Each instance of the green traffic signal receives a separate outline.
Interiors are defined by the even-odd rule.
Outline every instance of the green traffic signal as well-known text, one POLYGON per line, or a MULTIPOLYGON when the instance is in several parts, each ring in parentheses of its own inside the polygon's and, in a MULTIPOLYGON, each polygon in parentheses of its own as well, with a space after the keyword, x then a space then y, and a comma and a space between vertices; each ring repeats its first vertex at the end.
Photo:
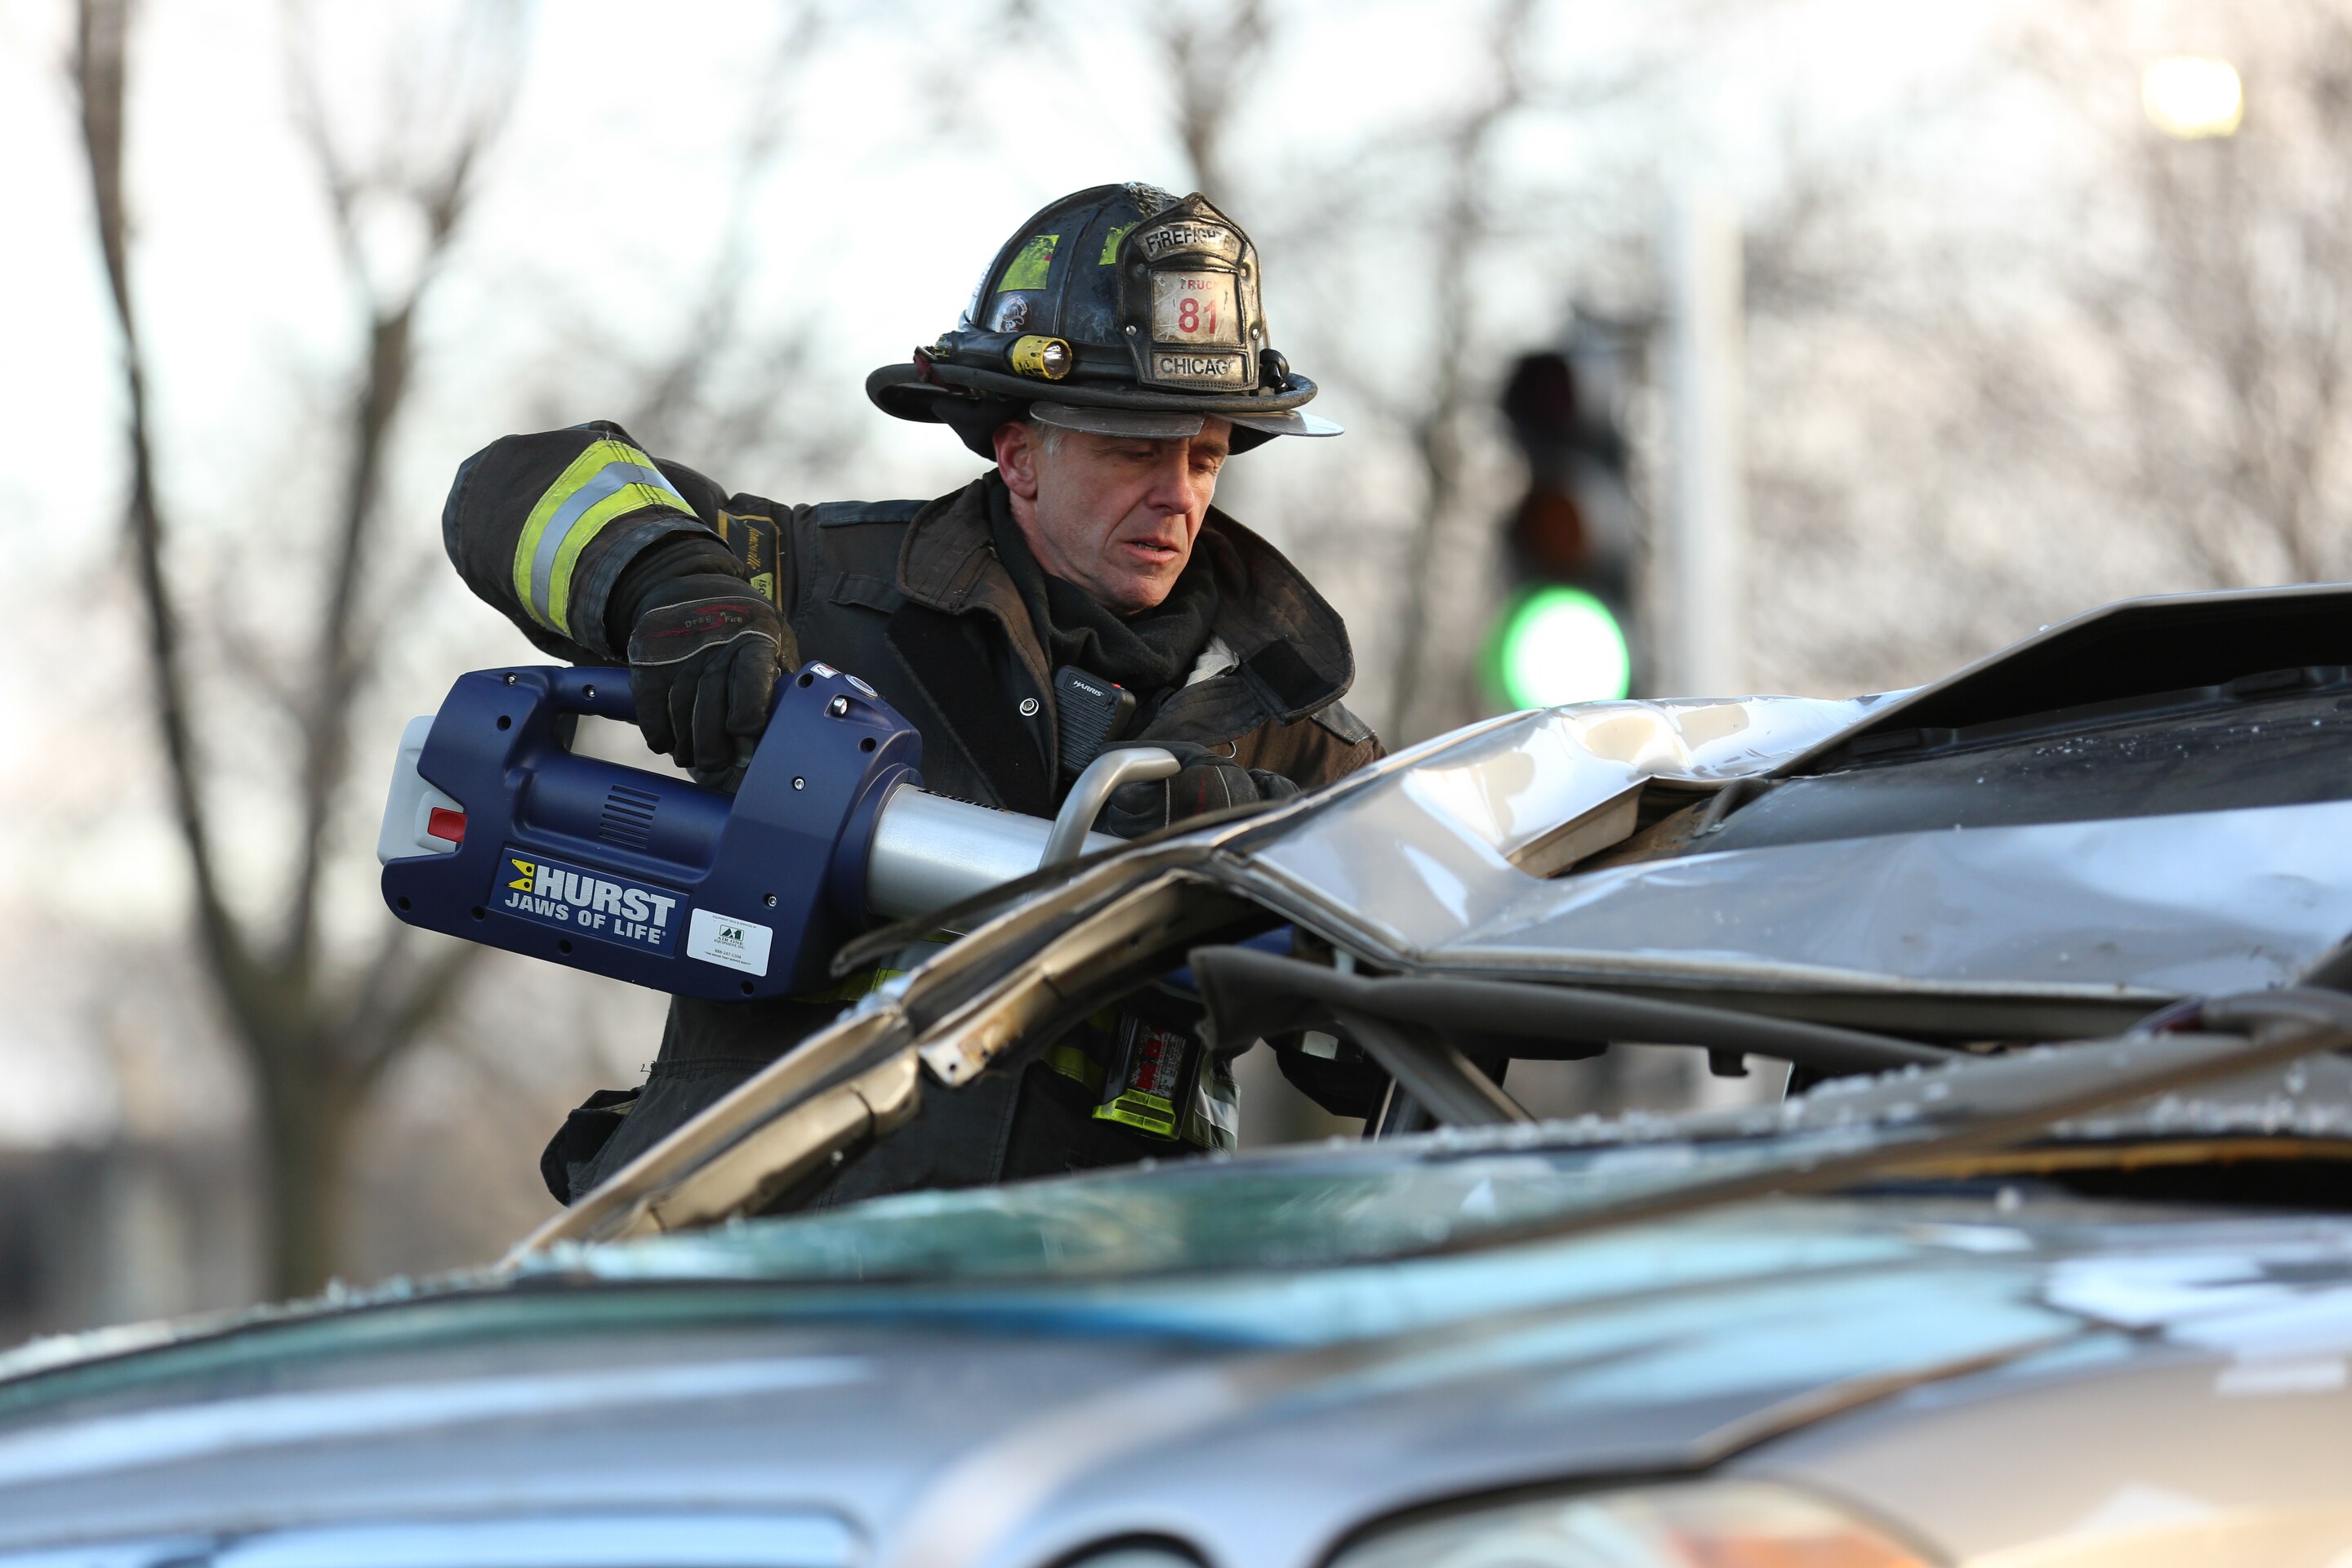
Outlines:
POLYGON ((1615 614, 1601 599, 1580 589, 1551 584, 1532 590, 1517 599, 1499 624, 1488 652, 1496 684, 1512 707, 1549 707, 1575 701, 1622 699, 1630 689, 1631 663, 1627 639, 1615 614))

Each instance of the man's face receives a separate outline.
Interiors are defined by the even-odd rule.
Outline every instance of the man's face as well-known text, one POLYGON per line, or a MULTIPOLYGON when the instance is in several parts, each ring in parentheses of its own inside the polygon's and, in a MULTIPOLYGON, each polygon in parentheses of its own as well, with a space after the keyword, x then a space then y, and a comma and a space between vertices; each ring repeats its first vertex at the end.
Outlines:
POLYGON ((1016 421, 996 432, 995 449, 1001 472, 1012 494, 1014 516, 1041 566, 1116 612, 1129 615, 1161 604, 1184 567, 1213 498, 1218 473, 1229 452, 1230 424, 1210 416, 1200 434, 1188 439, 1146 439, 1062 431, 1055 450, 1047 452, 1034 428, 1016 421))

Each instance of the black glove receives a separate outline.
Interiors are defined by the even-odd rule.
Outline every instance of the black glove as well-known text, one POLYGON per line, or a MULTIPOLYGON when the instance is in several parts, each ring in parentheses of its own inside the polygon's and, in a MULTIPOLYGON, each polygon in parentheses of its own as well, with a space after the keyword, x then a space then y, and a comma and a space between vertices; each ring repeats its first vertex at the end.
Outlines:
POLYGON ((748 762, 767 722, 773 689, 781 674, 798 666, 796 641, 789 626, 770 603, 739 578, 722 574, 684 576, 657 584, 637 604, 626 650, 639 727, 650 747, 704 777, 723 775, 748 762))
POLYGON ((1286 776, 1262 769, 1245 769, 1234 759, 1196 743, 1145 740, 1131 744, 1158 746, 1176 755, 1181 771, 1165 779, 1130 783, 1113 792, 1096 826, 1097 830, 1122 838, 1134 838, 1202 814, 1240 805, 1288 798, 1300 793, 1299 786, 1286 776))

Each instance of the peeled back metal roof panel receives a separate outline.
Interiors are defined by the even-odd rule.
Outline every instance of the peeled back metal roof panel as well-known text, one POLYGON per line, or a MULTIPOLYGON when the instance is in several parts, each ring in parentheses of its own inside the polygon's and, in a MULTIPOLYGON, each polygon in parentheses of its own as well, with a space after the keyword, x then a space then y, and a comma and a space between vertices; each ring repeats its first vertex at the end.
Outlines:
POLYGON ((1256 847, 1254 864, 1307 894, 1401 955, 1420 956, 1505 913, 1533 888, 1549 885, 1514 866, 1511 856, 1637 784, 1656 780, 1710 788, 1738 777, 1759 774, 1864 719, 1881 698, 1832 701, 1791 698, 1755 698, 1730 701, 1680 700, 1590 703, 1531 713, 1474 733, 1454 744, 1419 749, 1384 765, 1375 777, 1350 782, 1330 805, 1256 847))
POLYGON ((1250 869, 1364 945, 1412 966, 1685 985, 1699 979, 1769 990, 1895 991, 2158 1004, 2177 995, 2273 984, 2293 978, 2352 931, 2352 801, 1910 833, 1693 855, 1548 879, 1519 869, 1511 857, 1553 826, 1646 780, 1701 790, 1773 772, 1875 721, 1886 699, 1835 702, 1763 696, 1727 702, 1599 702, 1530 714, 1401 760, 1252 847, 1250 869))
POLYGON ((2352 931, 2352 801, 2309 805, 1909 834, 1753 849, 1622 867, 1532 889, 1497 916, 1424 950, 1429 957, 1490 967, 1746 973, 1759 982, 1864 988, 1889 985, 2165 999, 2282 984, 2352 931))

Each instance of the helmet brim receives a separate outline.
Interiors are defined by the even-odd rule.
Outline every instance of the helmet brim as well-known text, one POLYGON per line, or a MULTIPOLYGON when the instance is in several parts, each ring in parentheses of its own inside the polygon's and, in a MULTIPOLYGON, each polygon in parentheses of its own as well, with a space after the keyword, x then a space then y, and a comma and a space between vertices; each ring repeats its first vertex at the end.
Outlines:
POLYGON ((1025 417, 1050 426, 1082 433, 1156 439, 1182 439, 1199 435, 1209 416, 1194 413, 1177 413, 1073 405, 1040 400, 1029 405, 1025 417))
POLYGON ((1189 414, 1212 414, 1227 418, 1284 413, 1305 405, 1319 390, 1312 380, 1293 372, 1282 387, 1232 393, 1171 393, 1080 379, 1049 382, 982 368, 937 361, 926 363, 910 362, 879 368, 868 377, 869 396, 878 382, 951 388, 977 395, 1016 400, 1024 404, 1043 400, 1073 406, 1189 414))
POLYGON ((1237 427, 1269 436, 1288 436, 1307 437, 1327 437, 1345 434, 1345 427, 1336 421, 1294 409, 1280 413, 1261 415, 1253 414, 1223 416, 1237 427))
POLYGON ((1184 438, 1198 435, 1209 417, 1222 417, 1236 428, 1267 436, 1329 437, 1343 433, 1343 427, 1335 422, 1295 410, 1271 415, 1213 415, 1091 407, 1041 401, 1029 405, 1026 417, 1043 424, 1077 432, 1160 439, 1184 438))
POLYGON ((1276 436, 1328 437, 1344 433, 1337 422, 1298 412, 1297 405, 1316 395, 1315 383, 1294 374, 1282 390, 1252 396, 1200 396, 1070 384, 1055 384, 1050 398, 1038 395, 1046 389, 1034 381, 951 365, 907 362, 877 368, 866 380, 868 398, 886 414, 908 421, 948 424, 978 456, 992 457, 992 432, 1010 419, 1027 417, 1059 427, 1087 433, 1179 439, 1199 433, 1205 416, 1223 417, 1235 426, 1234 451, 1247 450, 1276 436))

